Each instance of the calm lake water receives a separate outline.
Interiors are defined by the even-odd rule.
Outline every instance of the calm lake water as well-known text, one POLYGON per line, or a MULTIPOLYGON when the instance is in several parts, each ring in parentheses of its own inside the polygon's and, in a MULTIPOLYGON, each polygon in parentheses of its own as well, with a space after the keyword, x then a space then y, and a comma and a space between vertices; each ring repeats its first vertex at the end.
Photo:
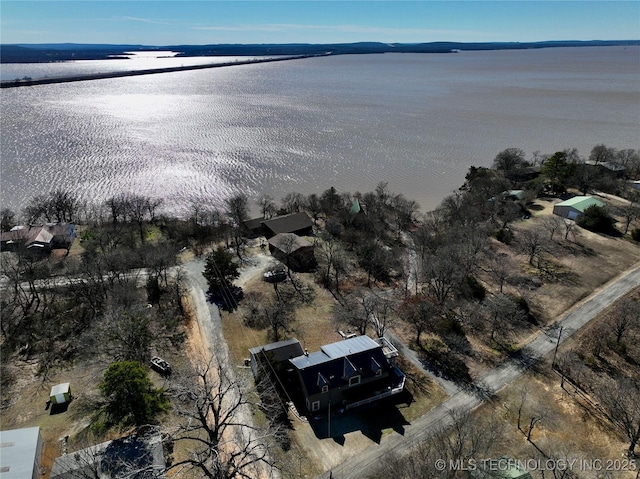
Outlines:
POLYGON ((488 166, 499 151, 510 146, 545 153, 576 147, 584 156, 599 142, 618 148, 638 148, 640 117, 640 47, 589 47, 445 54, 400 54, 339 56, 124 78, 1 90, 1 153, 0 204, 19 210, 30 197, 54 189, 73 189, 80 197, 97 202, 126 191, 164 198, 169 211, 183 214, 193 201, 216 205, 232 194, 245 191, 254 200, 263 192, 280 199, 288 192, 319 193, 331 186, 350 192, 372 190, 379 181, 387 181, 391 189, 419 202, 425 211, 434 208, 442 198, 461 185, 469 165, 488 166))

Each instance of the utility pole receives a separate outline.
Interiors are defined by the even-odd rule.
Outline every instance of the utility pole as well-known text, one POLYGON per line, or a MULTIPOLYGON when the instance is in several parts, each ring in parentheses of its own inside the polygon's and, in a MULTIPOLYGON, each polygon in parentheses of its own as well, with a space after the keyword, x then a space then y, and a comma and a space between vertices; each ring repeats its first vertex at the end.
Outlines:
POLYGON ((559 332, 556 345, 554 352, 552 363, 552 369, 554 369, 555 365, 556 357, 560 342, 563 329, 563 326, 560 326, 559 332))

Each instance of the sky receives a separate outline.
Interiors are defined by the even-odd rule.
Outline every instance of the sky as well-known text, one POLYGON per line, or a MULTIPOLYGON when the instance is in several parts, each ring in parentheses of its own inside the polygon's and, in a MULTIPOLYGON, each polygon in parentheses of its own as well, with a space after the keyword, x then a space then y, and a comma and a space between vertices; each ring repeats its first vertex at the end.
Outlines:
POLYGON ((335 43, 369 41, 400 43, 444 41, 477 42, 492 41, 605 40, 640 39, 640 0, 626 1, 488 1, 482 0, 460 1, 314 1, 299 0, 281 1, 264 0, 260 1, 172 0, 138 1, 133 0, 11 1, 0 0, 0 42, 4 44, 21 43, 95 43, 161 45, 238 43, 249 44, 274 43, 335 43))

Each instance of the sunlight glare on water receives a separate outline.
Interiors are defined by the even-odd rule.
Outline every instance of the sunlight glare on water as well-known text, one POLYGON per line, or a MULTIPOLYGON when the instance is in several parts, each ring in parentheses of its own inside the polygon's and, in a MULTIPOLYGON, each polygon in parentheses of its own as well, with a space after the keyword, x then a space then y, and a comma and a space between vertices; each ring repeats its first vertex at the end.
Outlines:
POLYGON ((615 148, 637 148, 637 133, 640 122, 640 47, 589 47, 487 52, 464 52, 453 55, 421 54, 350 55, 103 80, 2 90, 0 203, 19 211, 31 197, 55 189, 71 189, 86 200, 99 202, 123 191, 163 198, 168 212, 185 213, 193 201, 218 206, 233 193, 247 193, 253 203, 262 192, 279 199, 291 191, 319 194, 331 186, 346 192, 372 191, 380 180, 428 210, 461 185, 469 166, 489 166, 498 152, 509 147, 520 147, 530 156, 535 149, 545 153, 576 147, 584 157, 599 142, 615 148))

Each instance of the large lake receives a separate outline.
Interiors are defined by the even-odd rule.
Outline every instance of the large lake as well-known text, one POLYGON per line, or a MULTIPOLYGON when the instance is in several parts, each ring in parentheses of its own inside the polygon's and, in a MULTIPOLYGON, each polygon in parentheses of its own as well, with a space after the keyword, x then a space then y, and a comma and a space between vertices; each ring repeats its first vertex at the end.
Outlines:
POLYGON ((192 202, 218 204, 233 193, 246 192, 254 201, 262 192, 280 198, 288 192, 319 193, 331 186, 350 192, 372 190, 380 180, 388 182, 391 189, 419 202, 423 210, 433 209, 442 198, 461 185, 469 165, 488 166, 501 149, 518 146, 530 155, 535 149, 545 153, 575 147, 585 156, 599 142, 618 148, 638 148, 640 121, 640 47, 585 47, 530 50, 420 54, 350 55, 73 83, 1 90, 1 204, 19 211, 30 197, 55 189, 71 189, 84 199, 98 202, 122 191, 164 198, 169 211, 183 214, 192 202))

